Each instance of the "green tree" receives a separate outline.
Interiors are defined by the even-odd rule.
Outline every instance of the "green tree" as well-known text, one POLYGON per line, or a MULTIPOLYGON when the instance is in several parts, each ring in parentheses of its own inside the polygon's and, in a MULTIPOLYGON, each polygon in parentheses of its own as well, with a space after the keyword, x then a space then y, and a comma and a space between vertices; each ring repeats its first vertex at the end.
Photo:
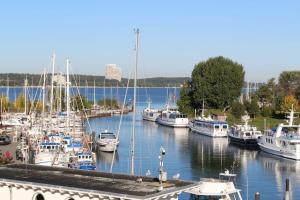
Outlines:
POLYGON ((265 106, 261 108, 261 115, 264 117, 268 117, 272 116, 273 112, 273 109, 269 106, 265 106))
POLYGON ((286 96, 290 94, 295 94, 295 91, 300 84, 300 71, 285 71, 281 73, 278 80, 278 86, 282 94, 282 96, 286 96))
POLYGON ((182 87, 180 91, 180 97, 177 101, 178 109, 179 107, 180 112, 190 114, 193 112, 191 96, 191 83, 189 82, 185 82, 182 87))
POLYGON ((256 100, 254 98, 251 102, 247 101, 244 102, 244 105, 247 112, 250 116, 250 117, 254 118, 258 115, 260 110, 259 111, 259 107, 256 100))
POLYGON ((0 99, 2 105, 2 109, 7 111, 9 107, 9 102, 7 96, 1 96, 0 99))
POLYGON ((112 99, 106 98, 104 99, 102 99, 97 102, 98 105, 104 107, 108 109, 120 109, 120 107, 118 101, 116 99, 112 99))
POLYGON ((91 108, 91 103, 89 102, 88 101, 85 96, 79 95, 75 95, 77 96, 72 97, 72 100, 75 110, 80 110, 80 111, 84 109, 88 109, 91 108))
POLYGON ((241 116, 245 114, 245 109, 244 105, 238 102, 234 102, 232 105, 231 110, 232 115, 237 118, 239 118, 237 119, 241 118, 241 116))
POLYGON ((201 107, 204 96, 205 104, 213 108, 223 109, 230 106, 236 98, 240 96, 244 81, 244 73, 243 66, 227 58, 220 56, 219 57, 211 58, 204 62, 201 62, 196 65, 192 73, 192 83, 191 81, 192 90, 191 95, 193 100, 192 105, 193 109, 201 107))

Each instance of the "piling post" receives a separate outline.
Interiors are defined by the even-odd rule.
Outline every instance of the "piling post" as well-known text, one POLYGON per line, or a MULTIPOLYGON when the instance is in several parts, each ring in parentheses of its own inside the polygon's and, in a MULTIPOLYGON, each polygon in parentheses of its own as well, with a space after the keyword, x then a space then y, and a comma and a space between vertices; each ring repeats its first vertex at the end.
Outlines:
POLYGON ((284 200, 289 200, 290 198, 290 192, 289 194, 290 187, 290 183, 288 178, 287 177, 286 182, 285 195, 284 200))
POLYGON ((255 194, 255 200, 260 200, 260 194, 261 193, 257 192, 255 194))

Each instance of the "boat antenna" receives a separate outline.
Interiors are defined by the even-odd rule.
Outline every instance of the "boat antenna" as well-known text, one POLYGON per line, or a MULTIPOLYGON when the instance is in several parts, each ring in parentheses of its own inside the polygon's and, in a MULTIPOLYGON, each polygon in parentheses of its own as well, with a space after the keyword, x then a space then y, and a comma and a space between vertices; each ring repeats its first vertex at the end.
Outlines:
POLYGON ((135 128, 136 110, 136 96, 137 78, 137 74, 138 60, 138 56, 139 38, 139 29, 134 29, 135 37, 136 35, 135 53, 135 62, 134 79, 134 87, 133 104, 133 112, 132 125, 132 129, 131 146, 131 171, 130 169, 131 175, 134 175, 134 156, 135 146, 134 142, 135 138, 135 128))

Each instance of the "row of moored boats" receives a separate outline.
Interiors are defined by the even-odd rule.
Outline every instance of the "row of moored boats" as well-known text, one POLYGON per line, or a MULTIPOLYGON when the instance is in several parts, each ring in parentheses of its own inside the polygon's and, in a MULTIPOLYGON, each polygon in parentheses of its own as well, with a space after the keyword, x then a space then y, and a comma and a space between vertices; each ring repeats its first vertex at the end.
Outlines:
POLYGON ((265 130, 263 133, 255 127, 248 124, 250 117, 247 115, 242 117, 243 124, 230 127, 229 126, 224 116, 212 117, 211 116, 205 117, 203 113, 202 113, 201 117, 197 117, 191 120, 190 121, 186 115, 180 113, 177 108, 169 108, 168 106, 162 110, 153 109, 149 106, 143 110, 142 115, 144 120, 153 121, 157 122, 158 124, 176 128, 190 128, 193 132, 212 137, 229 137, 231 142, 248 147, 258 147, 262 150, 268 153, 287 158, 296 160, 300 160, 300 124, 296 125, 293 124, 294 116, 295 112, 293 108, 290 111, 288 118, 288 124, 281 123, 275 128, 265 130))

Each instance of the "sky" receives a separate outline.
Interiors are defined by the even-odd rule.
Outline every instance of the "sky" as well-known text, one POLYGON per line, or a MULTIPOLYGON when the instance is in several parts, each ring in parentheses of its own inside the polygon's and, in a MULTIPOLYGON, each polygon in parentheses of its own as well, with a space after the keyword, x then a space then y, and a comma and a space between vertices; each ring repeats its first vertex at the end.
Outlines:
POLYGON ((65 68, 65 58, 70 58, 73 73, 100 75, 104 75, 105 64, 115 63, 122 69, 124 77, 128 76, 134 64, 134 28, 140 28, 139 77, 183 77, 190 76, 195 64, 211 57, 222 56, 229 58, 243 65, 246 73, 245 78, 249 81, 265 81, 273 77, 277 78, 282 70, 300 70, 300 1, 283 0, 256 0, 246 1, 236 0, 178 1, 174 0, 126 1, 67 0, 35 1, 0 1, 0 73, 14 72, 23 73, 41 73, 45 67, 50 71, 51 61, 51 54, 55 51, 57 58, 57 68, 64 72, 65 68))

